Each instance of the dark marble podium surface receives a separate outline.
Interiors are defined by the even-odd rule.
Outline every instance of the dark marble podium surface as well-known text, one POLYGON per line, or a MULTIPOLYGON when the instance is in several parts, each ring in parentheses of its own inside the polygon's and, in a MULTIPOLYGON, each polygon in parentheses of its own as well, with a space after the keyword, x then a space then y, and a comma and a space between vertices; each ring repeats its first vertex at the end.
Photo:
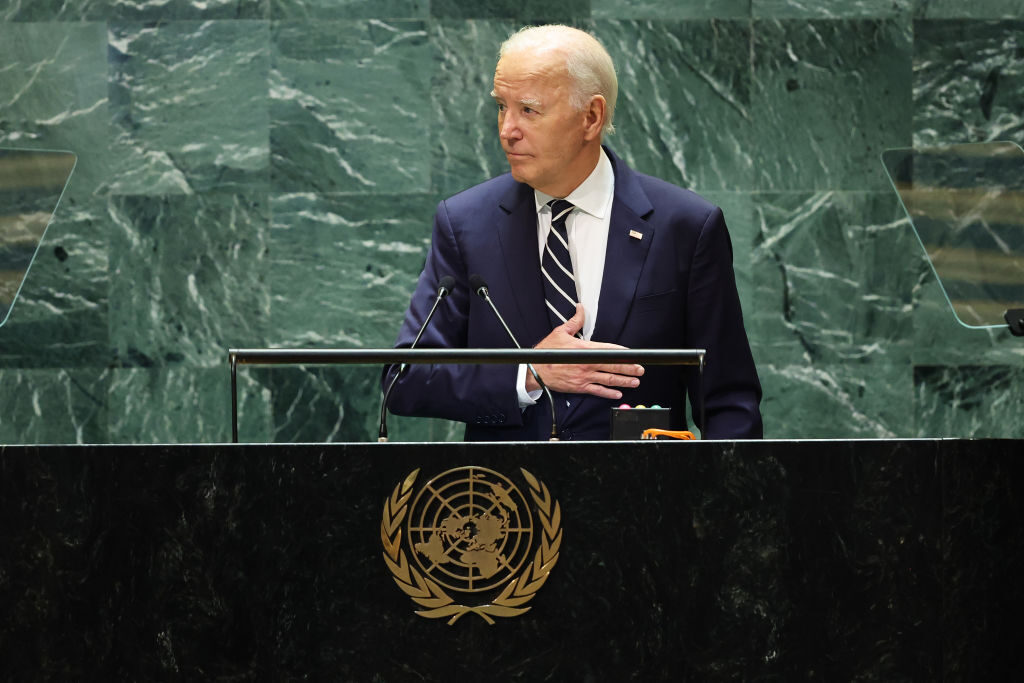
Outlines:
POLYGON ((999 679, 1015 669, 1022 632, 1024 557, 1024 447, 1016 440, 879 440, 653 443, 105 446, 0 446, 0 680, 72 680, 351 681, 960 680, 999 679), (564 538, 558 563, 527 614, 489 625, 471 613, 453 624, 419 617, 383 562, 380 525, 385 498, 417 467, 424 477, 469 464, 512 475, 523 466, 543 481, 561 505, 564 538))

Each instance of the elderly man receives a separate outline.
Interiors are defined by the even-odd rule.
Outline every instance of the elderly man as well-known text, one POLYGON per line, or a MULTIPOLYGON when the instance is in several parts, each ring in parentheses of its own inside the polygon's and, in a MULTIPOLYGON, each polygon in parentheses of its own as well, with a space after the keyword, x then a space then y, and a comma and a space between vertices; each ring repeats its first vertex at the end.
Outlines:
MULTIPOLYGON (((611 133, 617 93, 614 65, 604 48, 592 35, 564 25, 521 29, 501 46, 491 94, 497 106, 499 137, 511 171, 440 202, 436 213, 431 248, 395 345, 410 346, 434 302, 440 278, 451 275, 456 283, 417 344, 422 347, 510 347, 513 343, 487 303, 474 295, 468 280, 476 273, 487 283, 491 297, 520 344, 542 348, 707 348, 704 382, 706 425, 699 425, 705 438, 761 438, 760 387, 744 329, 733 273, 731 245, 721 210, 693 193, 632 170, 601 143, 604 135, 611 133)), ((467 422, 466 440, 545 439, 551 432, 551 408, 533 376, 523 367, 490 365, 420 366, 410 366, 395 387, 389 406, 397 414, 439 417, 467 422)), ((694 370, 671 366, 597 365, 536 365, 537 372, 552 391, 561 439, 608 439, 611 407, 622 402, 671 407, 673 425, 684 427, 687 387, 693 404, 697 402, 694 370)), ((397 370, 385 371, 385 387, 397 370)))

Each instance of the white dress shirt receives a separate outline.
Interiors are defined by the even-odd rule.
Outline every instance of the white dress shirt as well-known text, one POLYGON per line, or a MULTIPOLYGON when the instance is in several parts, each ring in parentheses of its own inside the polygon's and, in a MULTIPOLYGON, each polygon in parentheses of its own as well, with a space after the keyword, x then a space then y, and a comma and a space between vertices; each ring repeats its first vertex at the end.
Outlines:
MULTIPOLYGON (((567 216, 566 225, 569 242, 569 250, 576 282, 578 300, 583 304, 585 315, 583 337, 589 341, 595 328, 604 268, 611 212, 614 196, 614 171, 606 153, 601 149, 598 164, 588 177, 564 199, 577 207, 567 216)), ((552 213, 547 203, 555 198, 536 190, 538 257, 542 259, 551 225, 552 213)), ((525 388, 526 365, 520 365, 517 382, 520 407, 524 408, 535 403, 542 391, 527 392, 525 388)))

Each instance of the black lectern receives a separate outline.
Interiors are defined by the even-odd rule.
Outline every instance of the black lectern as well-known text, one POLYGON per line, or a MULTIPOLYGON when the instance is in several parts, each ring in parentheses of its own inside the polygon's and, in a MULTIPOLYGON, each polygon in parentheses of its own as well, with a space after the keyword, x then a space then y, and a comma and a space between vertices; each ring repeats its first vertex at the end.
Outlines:
MULTIPOLYGON (((0 680, 674 681, 741 680, 992 680, 1015 670, 1022 600, 1024 460, 1020 441, 898 440, 894 441, 682 442, 1 447, 0 452, 0 680), (463 613, 458 619, 417 615, 432 608, 412 600, 386 558, 396 529, 429 546, 431 528, 450 535, 444 548, 470 553, 469 535, 483 543, 501 536, 480 511, 467 514, 448 484, 478 475, 480 501, 492 495, 494 519, 517 506, 521 515, 503 537, 526 544, 524 509, 535 490, 524 470, 548 491, 547 515, 534 517, 531 554, 504 545, 501 554, 519 576, 536 562, 539 538, 561 533, 557 560, 543 585, 532 587, 519 615, 463 613), (415 471, 403 520, 386 508, 415 471), (417 507, 414 500, 429 480, 437 482, 441 505, 417 507), (473 530, 445 523, 455 509, 478 525, 473 530)), ((405 562, 423 574, 443 557, 404 545, 405 562)), ((465 564, 491 570, 486 558, 463 558, 465 564)), ((445 586, 456 604, 469 604, 445 586)))

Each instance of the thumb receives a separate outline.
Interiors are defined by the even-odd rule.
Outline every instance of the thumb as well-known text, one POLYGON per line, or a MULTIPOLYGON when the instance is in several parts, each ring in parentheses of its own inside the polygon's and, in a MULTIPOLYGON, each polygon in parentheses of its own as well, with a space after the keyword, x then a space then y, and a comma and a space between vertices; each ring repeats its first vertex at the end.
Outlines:
POLYGON ((577 303, 574 315, 566 321, 563 325, 567 333, 571 336, 575 336, 584 327, 585 315, 584 309, 581 303, 577 303))

